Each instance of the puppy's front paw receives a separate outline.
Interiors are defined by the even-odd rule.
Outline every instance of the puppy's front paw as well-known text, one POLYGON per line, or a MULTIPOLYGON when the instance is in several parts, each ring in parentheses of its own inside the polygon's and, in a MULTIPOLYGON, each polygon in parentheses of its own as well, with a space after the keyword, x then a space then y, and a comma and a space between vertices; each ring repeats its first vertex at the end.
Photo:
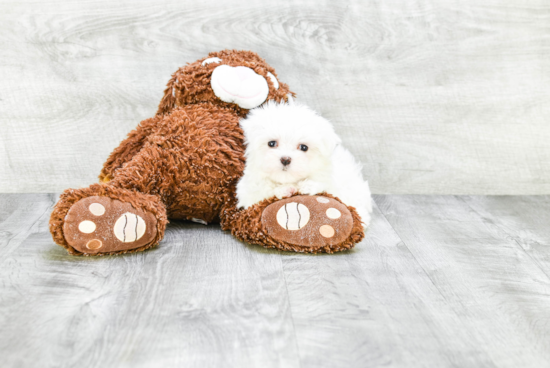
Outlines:
POLYGON ((307 194, 312 195, 320 193, 324 191, 322 184, 314 181, 308 180, 304 180, 298 183, 298 189, 301 194, 307 194))
POLYGON ((293 186, 280 186, 276 188, 275 189, 275 196, 279 199, 285 198, 291 196, 297 192, 297 188, 293 186))

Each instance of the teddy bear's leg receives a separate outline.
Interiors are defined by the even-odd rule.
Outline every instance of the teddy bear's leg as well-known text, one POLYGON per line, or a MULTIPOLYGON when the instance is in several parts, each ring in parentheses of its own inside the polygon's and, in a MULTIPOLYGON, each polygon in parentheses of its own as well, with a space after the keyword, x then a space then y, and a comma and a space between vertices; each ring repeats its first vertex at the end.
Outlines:
POLYGON ((127 189, 119 188, 106 184, 94 184, 87 188, 66 190, 61 196, 51 215, 50 222, 50 230, 55 242, 68 250, 70 254, 81 255, 102 255, 142 251, 155 245, 162 239, 167 222, 165 206, 157 196, 145 194, 127 189))
POLYGON ((297 195, 281 200, 274 197, 263 201, 246 209, 237 210, 233 202, 224 210, 222 220, 222 229, 231 231, 233 235, 245 242, 261 245, 265 247, 289 251, 316 253, 323 252, 331 253, 349 249, 364 238, 364 231, 361 219, 354 208, 346 206, 336 198, 329 194, 324 193, 320 195, 297 195))
POLYGON ((115 170, 119 169, 125 163, 131 160, 143 147, 148 142, 148 138, 159 128, 159 123, 163 117, 159 115, 157 116, 144 120, 132 131, 128 135, 110 155, 104 165, 99 176, 100 182, 107 182, 113 179, 115 175, 115 170))

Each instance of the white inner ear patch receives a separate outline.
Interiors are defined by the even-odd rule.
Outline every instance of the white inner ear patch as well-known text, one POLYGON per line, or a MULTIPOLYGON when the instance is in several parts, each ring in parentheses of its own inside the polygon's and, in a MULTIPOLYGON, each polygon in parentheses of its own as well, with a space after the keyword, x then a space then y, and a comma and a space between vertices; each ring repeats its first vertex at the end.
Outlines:
POLYGON ((281 207, 277 213, 277 221, 280 226, 287 230, 298 230, 304 227, 309 221, 310 217, 310 213, 308 209, 305 205, 294 202, 289 203, 281 207))
POLYGON ((125 242, 133 242, 139 240, 144 234, 146 230, 146 225, 143 219, 139 216, 135 214, 128 212, 119 217, 115 224, 113 229, 114 233, 118 240, 125 242))
POLYGON ((105 212, 105 207, 99 203, 93 203, 89 205, 89 210, 93 215, 98 216, 102 216, 105 212))
POLYGON ((267 72, 267 75, 271 80, 276 90, 277 89, 279 88, 279 83, 275 76, 270 72, 267 72))
POLYGON ((203 61, 202 64, 203 66, 212 63, 221 63, 222 61, 223 60, 217 57, 211 57, 213 58, 208 58, 203 61))

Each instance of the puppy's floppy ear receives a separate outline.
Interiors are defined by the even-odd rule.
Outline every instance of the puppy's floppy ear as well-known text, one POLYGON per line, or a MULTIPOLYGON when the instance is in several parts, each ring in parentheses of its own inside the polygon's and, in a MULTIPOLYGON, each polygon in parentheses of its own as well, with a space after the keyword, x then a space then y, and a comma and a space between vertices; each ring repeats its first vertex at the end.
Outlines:
POLYGON ((324 134, 321 140, 321 143, 323 151, 327 153, 327 155, 331 155, 339 144, 341 144, 341 139, 334 131, 331 126, 331 130, 327 130, 326 134, 324 134))
POLYGON ((335 132, 332 124, 326 119, 322 117, 317 115, 317 119, 314 123, 317 131, 316 134, 319 138, 320 149, 321 149, 323 154, 331 155, 336 147, 341 143, 341 139, 335 132))
POLYGON ((240 126, 244 133, 247 145, 256 140, 257 137, 261 135, 261 133, 264 129, 264 122, 262 121, 261 112, 255 109, 251 109, 249 113, 246 118, 241 118, 239 122, 240 126))

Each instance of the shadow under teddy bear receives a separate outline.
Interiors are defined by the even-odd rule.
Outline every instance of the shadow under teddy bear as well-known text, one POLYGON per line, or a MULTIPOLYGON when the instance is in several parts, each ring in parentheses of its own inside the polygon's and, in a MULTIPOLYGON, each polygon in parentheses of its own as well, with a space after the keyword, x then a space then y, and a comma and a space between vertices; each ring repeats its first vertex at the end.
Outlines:
POLYGON ((314 196, 298 194, 281 200, 273 197, 245 209, 236 208, 235 187, 244 170, 244 137, 238 120, 246 115, 249 109, 259 106, 269 100, 285 103, 293 93, 286 84, 280 82, 274 69, 255 53, 248 51, 225 50, 211 53, 206 57, 178 69, 169 81, 156 116, 142 121, 110 155, 100 174, 101 183, 78 189, 69 189, 63 192, 51 215, 50 228, 54 241, 75 255, 102 255, 142 251, 156 245, 163 237, 168 219, 184 219, 203 223, 220 222, 222 229, 228 230, 240 240, 265 247, 298 252, 333 252, 350 249, 364 237, 361 219, 355 210, 329 194, 323 193, 314 196), (326 215, 329 208, 336 208, 328 213, 339 213, 338 217, 326 215))

